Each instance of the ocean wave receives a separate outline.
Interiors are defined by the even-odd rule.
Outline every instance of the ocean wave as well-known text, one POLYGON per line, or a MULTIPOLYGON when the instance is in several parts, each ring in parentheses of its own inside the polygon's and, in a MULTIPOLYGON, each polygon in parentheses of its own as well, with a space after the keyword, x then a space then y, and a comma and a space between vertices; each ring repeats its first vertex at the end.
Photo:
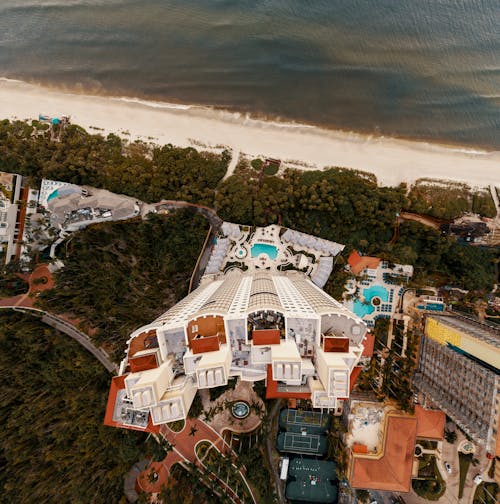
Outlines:
POLYGON ((117 97, 110 96, 109 99, 116 101, 121 101, 126 103, 130 103, 137 104, 151 108, 164 109, 169 109, 188 110, 194 107, 194 105, 182 104, 178 104, 167 102, 163 102, 147 100, 142 99, 138 98, 121 96, 117 97))
POLYGON ((195 110, 203 114, 210 115, 222 120, 263 127, 285 128, 296 129, 307 129, 316 128, 316 126, 308 124, 287 120, 283 120, 275 117, 271 118, 264 115, 260 117, 248 112, 240 112, 223 109, 208 105, 175 103, 143 99, 135 97, 119 96, 105 96, 114 101, 118 101, 131 104, 135 104, 156 109, 179 110, 195 110))
POLYGON ((60 8, 108 6, 114 4, 122 4, 126 2, 123 0, 34 0, 28 0, 24 2, 19 2, 18 0, 14 2, 4 2, 0 9, 0 11, 7 10, 19 10, 51 8, 60 8))
POLYGON ((17 79, 10 78, 4 77, 0 77, 0 82, 14 83, 19 84, 29 84, 28 82, 17 79))
POLYGON ((61 86, 51 86, 5 77, 0 77, 0 86, 2 82, 21 88, 34 88, 45 89, 52 93, 105 100, 152 109, 177 111, 195 116, 262 129, 275 129, 314 132, 324 135, 340 135, 345 139, 357 142, 402 141, 407 141, 417 146, 432 150, 439 150, 446 149, 446 151, 475 156, 486 156, 492 154, 491 150, 476 149, 449 143, 437 139, 431 142, 416 138, 384 135, 379 132, 367 132, 350 129, 334 128, 323 125, 299 122, 261 113, 241 112, 208 105, 175 103, 163 101, 145 99, 131 96, 115 96, 102 92, 94 93, 82 90, 81 92, 61 86))

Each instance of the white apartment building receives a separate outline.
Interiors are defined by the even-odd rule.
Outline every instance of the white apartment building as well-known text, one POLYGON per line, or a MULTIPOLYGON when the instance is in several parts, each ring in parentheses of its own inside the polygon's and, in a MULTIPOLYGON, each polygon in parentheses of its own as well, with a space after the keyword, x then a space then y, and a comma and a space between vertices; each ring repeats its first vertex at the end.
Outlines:
POLYGON ((225 386, 231 376, 249 381, 271 380, 289 392, 309 393, 313 406, 319 408, 338 409, 349 396, 351 373, 361 357, 366 330, 365 323, 317 286, 303 273, 296 271, 268 271, 231 269, 226 273, 205 276, 199 287, 149 325, 142 327, 131 334, 126 355, 121 364, 118 378, 124 381, 126 393, 117 395, 115 410, 123 407, 123 400, 142 420, 147 413, 152 424, 157 425, 185 418, 198 389, 225 386))

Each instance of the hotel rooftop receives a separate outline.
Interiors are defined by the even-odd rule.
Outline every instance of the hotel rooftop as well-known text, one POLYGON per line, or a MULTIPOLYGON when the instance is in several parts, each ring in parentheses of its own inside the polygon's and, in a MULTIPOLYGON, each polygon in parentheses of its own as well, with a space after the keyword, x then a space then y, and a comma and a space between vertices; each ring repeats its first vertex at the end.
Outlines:
POLYGON ((359 372, 358 364, 364 349, 366 326, 363 321, 322 290, 307 274, 314 278, 321 258, 342 251, 342 245, 297 233, 302 243, 286 241, 296 236, 289 230, 284 233, 280 227, 259 228, 251 235, 235 224, 225 228, 234 236, 220 236, 211 257, 212 272, 203 277, 199 287, 150 324, 138 329, 131 334, 125 356, 113 385, 115 392, 109 396, 107 419, 114 419, 108 424, 128 428, 131 420, 137 419, 132 427, 149 430, 154 426, 186 418, 197 390, 227 385, 229 378, 236 377, 249 382, 267 380, 268 397, 294 397, 311 399, 314 408, 324 408, 339 413, 352 388, 352 377, 359 372), (296 256, 310 253, 310 246, 318 247, 314 262, 308 262, 301 257, 295 262, 296 256), (234 267, 234 257, 248 258, 246 269, 234 267), (305 271, 281 268, 285 260, 291 260, 305 271), (230 239, 230 246, 221 258, 218 245, 225 239, 230 239), (231 267, 225 267, 229 250, 231 255, 231 267), (213 272, 215 262, 220 266, 213 272), (125 420, 120 423, 120 414, 125 420))

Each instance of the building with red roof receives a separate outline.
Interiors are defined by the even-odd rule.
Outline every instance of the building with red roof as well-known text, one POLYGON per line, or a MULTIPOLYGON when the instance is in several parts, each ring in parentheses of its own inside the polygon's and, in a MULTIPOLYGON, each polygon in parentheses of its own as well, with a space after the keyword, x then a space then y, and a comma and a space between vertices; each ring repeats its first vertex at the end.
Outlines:
POLYGON ((362 256, 354 249, 348 257, 348 264, 352 273, 355 275, 359 275, 361 273, 366 269, 374 270, 378 268, 381 262, 380 258, 368 256, 362 256))
POLYGON ((349 482, 353 488, 372 490, 400 492, 410 492, 414 468, 419 462, 414 456, 415 447, 419 439, 439 441, 443 440, 446 416, 442 411, 428 410, 416 404, 414 415, 410 415, 402 413, 396 410, 388 410, 379 403, 368 403, 362 402, 355 405, 351 411, 354 417, 358 416, 358 407, 361 415, 357 420, 351 420, 349 436, 351 445, 348 472, 349 482), (371 429, 372 440, 376 445, 367 446, 366 441, 370 436, 365 433, 371 429), (373 435, 377 430, 376 421, 380 422, 381 437, 373 435))
POLYGON ((417 418, 409 416, 402 416, 390 413, 386 419, 385 425, 383 450, 380 454, 360 453, 365 450, 351 451, 351 456, 349 468, 349 480, 352 487, 362 489, 398 492, 410 492, 417 427, 417 418))

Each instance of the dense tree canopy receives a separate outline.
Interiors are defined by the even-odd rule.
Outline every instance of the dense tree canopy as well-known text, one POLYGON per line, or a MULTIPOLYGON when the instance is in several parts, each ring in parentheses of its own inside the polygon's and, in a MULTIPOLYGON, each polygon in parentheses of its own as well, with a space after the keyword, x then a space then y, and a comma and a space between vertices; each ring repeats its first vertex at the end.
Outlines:
POLYGON ((414 212, 431 216, 442 219, 454 219, 461 216, 466 212, 473 212, 488 217, 493 217, 497 214, 494 202, 487 188, 482 190, 473 190, 465 184, 454 182, 448 182, 444 181, 438 183, 423 179, 415 183, 411 188, 409 195, 409 209, 414 212))
POLYGON ((216 199, 216 207, 221 217, 226 220, 263 225, 279 222, 288 227, 314 234, 329 239, 358 246, 361 239, 378 242, 390 240, 396 214, 405 203, 404 190, 399 188, 379 188, 373 176, 360 172, 338 168, 333 168, 323 171, 314 171, 300 172, 293 170, 286 171, 283 178, 273 177, 259 177, 251 168, 243 167, 235 172, 233 176, 220 184, 216 199))
POLYGON ((0 370, 3 380, 2 394, 0 394, 0 415, 2 422, 0 433, 0 474, 1 502, 18 504, 50 502, 107 503, 119 502, 123 493, 123 476, 140 457, 145 436, 139 433, 104 427, 103 420, 110 377, 99 362, 72 340, 28 316, 2 313, 0 317, 0 370))
POLYGON ((209 227, 204 219, 190 210, 181 210, 172 215, 162 216, 152 214, 144 221, 98 224, 73 235, 66 248, 67 254, 62 256, 65 266, 55 276, 55 289, 43 293, 38 302, 54 313, 65 313, 85 321, 92 327, 99 330, 96 336, 99 342, 105 342, 122 356, 124 342, 131 331, 140 326, 150 322, 180 299, 186 295, 190 277, 209 227))
POLYGON ((230 158, 229 152, 224 152, 220 155, 198 151, 192 148, 178 148, 169 144, 159 148, 140 142, 128 144, 112 133, 106 137, 87 133, 82 127, 71 125, 65 129, 60 143, 51 141, 50 136, 35 120, 32 125, 19 121, 12 122, 0 120, 0 170, 13 172, 31 177, 36 184, 43 178, 65 181, 80 185, 89 185, 132 196, 147 202, 154 202, 164 199, 177 199, 212 204, 215 186, 225 174, 230 158))

